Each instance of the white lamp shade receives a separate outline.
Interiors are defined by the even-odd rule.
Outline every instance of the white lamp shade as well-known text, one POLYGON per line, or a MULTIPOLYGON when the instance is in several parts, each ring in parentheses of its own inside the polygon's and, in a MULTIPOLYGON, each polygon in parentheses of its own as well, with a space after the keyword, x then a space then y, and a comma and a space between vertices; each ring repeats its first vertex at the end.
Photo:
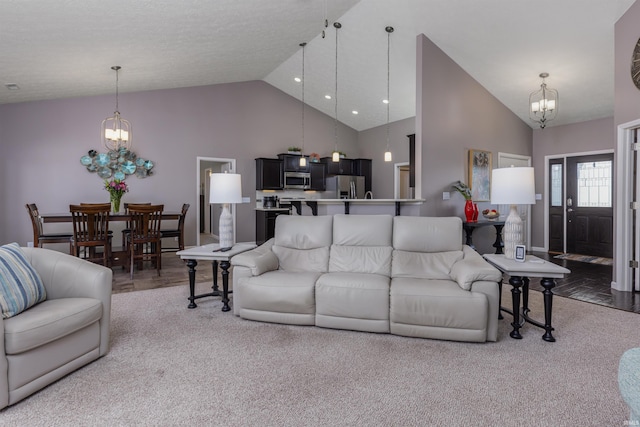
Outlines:
POLYGON ((507 168, 500 168, 492 170, 491 189, 491 204, 515 205, 522 204, 535 204, 535 192, 534 167, 509 167, 507 168))
POLYGON ((242 203, 241 174, 225 173, 213 173, 210 177, 210 190, 209 203, 242 203))

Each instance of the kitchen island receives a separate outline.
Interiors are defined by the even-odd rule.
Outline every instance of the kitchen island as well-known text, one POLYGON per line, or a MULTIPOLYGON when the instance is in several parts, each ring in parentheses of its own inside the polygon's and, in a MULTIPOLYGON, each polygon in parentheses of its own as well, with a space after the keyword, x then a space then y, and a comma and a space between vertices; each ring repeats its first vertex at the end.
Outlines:
POLYGON ((283 198, 279 200, 281 206, 289 204, 295 209, 297 214, 301 215, 303 204, 310 208, 312 215, 332 215, 338 213, 351 214, 391 214, 400 215, 401 211, 406 214, 411 215, 419 215, 419 206, 426 201, 423 199, 325 199, 319 198, 297 199, 289 199, 283 198))

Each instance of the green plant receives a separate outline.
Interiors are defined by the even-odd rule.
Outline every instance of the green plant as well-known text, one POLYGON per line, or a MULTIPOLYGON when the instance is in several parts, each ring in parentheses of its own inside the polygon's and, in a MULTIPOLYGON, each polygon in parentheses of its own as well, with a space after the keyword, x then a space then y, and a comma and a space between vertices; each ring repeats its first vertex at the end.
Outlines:
POLYGON ((300 152, 303 150, 299 147, 293 146, 287 148, 288 151, 293 151, 300 152))
POLYGON ((452 185, 452 189, 453 188, 461 194, 465 199, 466 200, 471 200, 472 198, 471 191, 470 187, 460 181, 458 181, 452 185))

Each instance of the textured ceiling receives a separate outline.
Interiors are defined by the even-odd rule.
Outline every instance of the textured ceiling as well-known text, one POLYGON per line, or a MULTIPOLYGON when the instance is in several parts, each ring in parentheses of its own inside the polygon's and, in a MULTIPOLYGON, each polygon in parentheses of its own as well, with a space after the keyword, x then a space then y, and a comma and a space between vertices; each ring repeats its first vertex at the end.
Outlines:
POLYGON ((548 85, 560 91, 560 106, 557 119, 550 125, 576 122, 613 115, 613 70, 614 24, 635 0, 323 0, 137 0, 0 0, 0 103, 8 103, 114 93, 115 79, 111 66, 120 64, 120 92, 204 85, 262 79, 299 99, 302 87, 292 79, 301 74, 302 60, 299 42, 309 42, 305 52, 305 102, 333 117, 336 103, 323 97, 335 89, 335 19, 342 23, 338 43, 338 120, 360 131, 386 123, 386 108, 381 102, 387 90, 387 25, 396 28, 391 35, 390 121, 415 116, 415 76, 416 36, 422 32, 511 110, 528 123, 528 95, 540 86, 539 72, 549 72, 548 85), (325 39, 320 36, 325 16, 330 20, 325 39), (18 84, 20 90, 6 90, 5 84, 18 84))

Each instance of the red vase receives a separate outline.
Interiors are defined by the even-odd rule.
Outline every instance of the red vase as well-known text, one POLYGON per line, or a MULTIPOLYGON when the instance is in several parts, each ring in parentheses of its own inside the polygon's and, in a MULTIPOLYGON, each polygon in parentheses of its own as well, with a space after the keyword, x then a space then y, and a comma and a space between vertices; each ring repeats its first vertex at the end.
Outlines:
POLYGON ((473 221, 476 222, 477 222, 479 214, 479 210, 477 204, 475 203, 473 203, 474 210, 473 215, 473 221))
POLYGON ((465 204, 464 213, 465 211, 466 222, 473 222, 474 212, 474 205, 472 201, 473 200, 467 200, 465 204))

